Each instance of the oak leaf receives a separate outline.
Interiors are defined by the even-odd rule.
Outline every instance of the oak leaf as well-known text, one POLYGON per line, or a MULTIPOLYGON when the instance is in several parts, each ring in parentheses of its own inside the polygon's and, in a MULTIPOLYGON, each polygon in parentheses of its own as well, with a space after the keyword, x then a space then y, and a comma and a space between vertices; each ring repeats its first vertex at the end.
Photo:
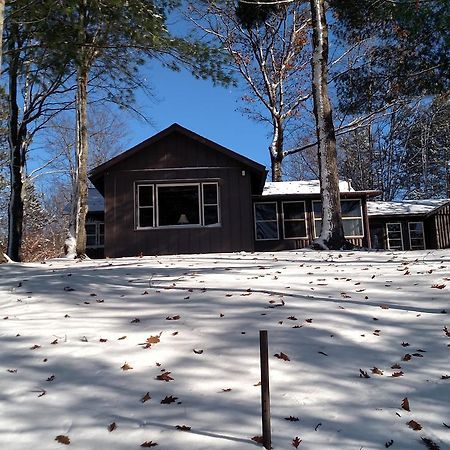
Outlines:
POLYGON ((300 444, 302 441, 299 437, 295 437, 292 441, 292 446, 296 448, 298 448, 300 444))
POLYGON ((169 382, 175 379, 170 376, 171 372, 164 372, 161 374, 156 376, 156 379, 162 381, 169 382))
POLYGON ((407 410, 405 411, 410 411, 410 407, 408 398, 406 396, 402 401, 401 405, 402 409, 407 410))
POLYGON ((163 404, 170 404, 175 402, 179 399, 170 395, 171 396, 167 396, 163 399, 162 399, 160 403, 163 404))
POLYGON ((280 354, 274 354, 275 357, 279 359, 281 359, 285 361, 290 361, 290 359, 287 354, 286 354, 282 352, 278 353, 280 354))
POLYGON ((413 420, 411 420, 407 423, 409 427, 415 431, 418 431, 422 429, 422 426, 417 422, 413 420))
POLYGON ((57 442, 65 445, 69 445, 70 443, 70 438, 68 436, 64 435, 57 435, 55 439, 57 442))

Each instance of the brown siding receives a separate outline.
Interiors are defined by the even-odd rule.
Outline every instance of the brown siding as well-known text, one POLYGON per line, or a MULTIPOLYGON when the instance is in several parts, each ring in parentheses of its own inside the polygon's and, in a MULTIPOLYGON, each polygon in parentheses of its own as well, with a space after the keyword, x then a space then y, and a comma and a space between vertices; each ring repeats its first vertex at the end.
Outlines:
POLYGON ((249 174, 242 175, 241 168, 226 168, 207 169, 185 168, 181 170, 159 170, 155 171, 139 170, 117 170, 105 175, 106 217, 105 242, 105 254, 110 257, 163 254, 221 252, 253 250, 253 243, 251 201, 251 186, 249 174), (171 229, 159 228, 144 230, 135 230, 135 207, 134 196, 135 182, 153 182, 159 183, 189 181, 195 182, 204 181, 217 181, 219 185, 221 223, 220 227, 176 228, 171 229))
POLYGON ((448 204, 443 207, 439 209, 434 217, 434 224, 436 231, 436 240, 437 248, 450 248, 450 204, 448 204))

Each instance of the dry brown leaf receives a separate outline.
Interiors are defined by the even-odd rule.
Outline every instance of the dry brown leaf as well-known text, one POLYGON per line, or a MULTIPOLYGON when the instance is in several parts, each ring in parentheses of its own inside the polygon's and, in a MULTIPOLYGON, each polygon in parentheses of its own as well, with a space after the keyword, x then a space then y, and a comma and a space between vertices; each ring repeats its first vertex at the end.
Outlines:
POLYGON ((439 445, 435 443, 435 442, 428 438, 422 437, 421 439, 424 445, 430 450, 440 450, 440 449, 439 445))
POLYGON ((299 418, 298 417, 290 416, 288 417, 283 418, 288 421, 295 422, 299 421, 299 418))
POLYGON ((171 372, 163 372, 163 373, 157 376, 156 377, 157 380, 159 380, 163 381, 168 382, 172 380, 174 380, 175 379, 170 376, 171 372))
POLYGON ((402 371, 398 371, 400 372, 395 372, 390 376, 395 377, 400 377, 404 375, 404 372, 402 371))
POLYGON ((223 391, 221 392, 228 392, 232 391, 232 388, 225 388, 221 390, 223 391))
POLYGON ((193 352, 196 354, 202 354, 204 351, 201 349, 195 350, 197 349, 193 349, 193 352))
POLYGON ((176 429, 180 431, 190 431, 191 429, 191 427, 190 426, 182 425, 176 425, 176 429))
POLYGON ((410 354, 406 354, 402 357, 402 361, 410 361, 412 357, 410 354))
POLYGON ((163 404, 170 404, 175 402, 179 399, 170 395, 171 396, 167 396, 163 399, 162 399, 160 403, 163 404))
POLYGON ((290 361, 290 359, 287 354, 286 354, 282 352, 278 353, 280 354, 274 354, 275 357, 279 359, 281 359, 285 361, 290 361))
POLYGON ((166 317, 166 320, 178 320, 182 317, 179 315, 173 315, 175 316, 170 316, 166 317))
POLYGON ((295 437, 292 441, 292 446, 296 448, 298 448, 300 444, 302 441, 299 437, 295 437))
POLYGON ((263 436, 260 436, 256 435, 258 436, 254 436, 250 439, 253 441, 259 444, 263 444, 264 440, 263 442, 263 436))
POLYGON ((401 369, 401 366, 397 363, 396 363, 392 365, 391 368, 392 369, 401 369))
POLYGON ((150 441, 146 441, 139 446, 141 447, 146 447, 144 448, 154 447, 158 445, 156 442, 150 441))
POLYGON ((121 366, 121 368, 123 371, 132 370, 133 368, 133 367, 129 365, 129 364, 125 362, 123 366, 121 366))
POLYGON ((405 411, 410 411, 410 407, 408 398, 406 396, 402 401, 401 405, 402 409, 407 410, 405 411))
POLYGON ((143 403, 144 403, 149 400, 151 399, 151 395, 150 397, 149 392, 148 392, 139 400, 143 403))
POLYGON ((418 431, 422 429, 422 426, 417 422, 413 420, 412 420, 408 422, 408 426, 412 429, 416 431, 418 431))
POLYGON ((127 336, 121 336, 123 337, 119 337, 118 340, 123 340, 127 338, 127 336))
POLYGON ((434 284, 430 287, 433 288, 439 289, 443 289, 447 286, 444 284, 434 284))
POLYGON ((70 438, 68 436, 64 435, 57 435, 55 439, 57 442, 65 445, 69 445, 70 443, 70 438))
POLYGON ((383 371, 380 369, 376 367, 373 367, 371 370, 373 374, 382 375, 383 375, 383 371))
POLYGON ((367 372, 361 369, 359 369, 360 375, 359 374, 360 378, 370 378, 370 377, 367 372))
POLYGON ((117 426, 115 422, 112 422, 112 423, 108 425, 108 431, 110 432, 114 431, 117 427, 117 426))

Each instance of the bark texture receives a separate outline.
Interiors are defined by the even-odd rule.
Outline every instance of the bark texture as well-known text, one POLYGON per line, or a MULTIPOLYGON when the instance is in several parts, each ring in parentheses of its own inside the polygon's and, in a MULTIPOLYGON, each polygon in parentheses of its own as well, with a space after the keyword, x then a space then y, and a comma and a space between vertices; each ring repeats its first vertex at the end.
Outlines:
POLYGON ((320 177, 322 206, 323 210, 322 217, 322 228, 320 236, 315 243, 315 247, 323 249, 340 249, 345 247, 346 243, 344 235, 341 213, 335 132, 332 117, 332 110, 328 90, 328 72, 327 68, 328 58, 328 35, 325 6, 325 0, 310 0, 312 19, 313 36, 312 77, 312 86, 318 146, 319 173, 320 177))
POLYGON ((283 152, 284 138, 284 125, 283 121, 278 117, 273 117, 273 136, 271 144, 269 150, 270 150, 271 164, 271 180, 275 182, 282 182, 282 165, 284 156, 283 152))
MULTIPOLYGON (((2 59, 3 41, 3 30, 4 18, 5 0, 0 0, 0 69, 2 65, 2 59)), ((0 255, 1 257, 1 253, 0 255)))
MULTIPOLYGON (((20 261, 20 255, 23 233, 24 201, 24 170, 26 147, 27 130, 25 124, 19 125, 19 106, 17 101, 18 91, 19 61, 18 52, 16 52, 15 44, 16 40, 11 37, 9 42, 8 49, 11 55, 8 70, 9 85, 8 100, 9 104, 8 127, 8 135, 10 155, 10 183, 11 189, 9 205, 8 242, 7 255, 14 261, 20 261)), ((17 26, 11 26, 11 35, 19 36, 17 26)))

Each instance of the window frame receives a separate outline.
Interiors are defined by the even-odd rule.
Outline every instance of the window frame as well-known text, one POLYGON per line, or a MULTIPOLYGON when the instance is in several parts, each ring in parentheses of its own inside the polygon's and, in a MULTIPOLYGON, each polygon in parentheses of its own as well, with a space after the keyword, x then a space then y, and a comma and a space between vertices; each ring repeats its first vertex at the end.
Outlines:
POLYGON ((147 230, 166 229, 206 228, 221 227, 220 186, 219 181, 185 181, 169 183, 163 183, 159 181, 151 181, 153 182, 144 181, 140 182, 136 181, 134 192, 135 223, 134 227, 135 231, 147 230), (193 186, 197 187, 198 197, 199 219, 200 223, 193 224, 159 225, 159 201, 158 188, 163 187, 181 187, 183 186, 193 186), (217 210, 218 222, 213 224, 205 225, 204 220, 204 185, 215 185, 217 194, 217 204, 206 204, 206 206, 216 206, 217 210), (153 206, 149 207, 143 206, 139 206, 139 188, 142 186, 152 186, 152 194, 153 206), (139 210, 142 208, 153 209, 153 226, 147 227, 140 226, 140 221, 139 210))
MULTIPOLYGON (((86 221, 85 226, 92 225, 90 226, 95 226, 95 234, 88 234, 86 229, 86 248, 89 249, 93 249, 104 248, 104 243, 100 245, 100 228, 103 224, 104 227, 104 221, 100 221, 94 220, 90 219, 92 220, 86 221), (88 245, 87 243, 87 239, 88 235, 90 236, 94 236, 95 238, 95 244, 93 245, 88 245)), ((104 232, 103 234, 103 240, 104 238, 104 232)))
MULTIPOLYGON (((362 206, 362 201, 360 197, 356 199, 340 199, 341 204, 344 202, 352 201, 353 202, 357 201, 359 203, 360 211, 361 216, 354 216, 342 217, 342 221, 348 220, 352 220, 359 219, 361 222, 362 235, 345 235, 344 237, 347 239, 360 239, 365 237, 364 214, 362 206)), ((313 223, 314 239, 318 238, 316 227, 316 220, 322 220, 322 217, 318 218, 315 217, 314 208, 314 203, 322 203, 322 200, 312 200, 312 211, 313 223)), ((341 207, 341 216, 342 214, 342 205, 341 207)))
POLYGON ((279 226, 279 221, 278 202, 276 201, 264 201, 262 202, 254 202, 253 204, 254 220, 254 225, 255 241, 273 241, 278 240, 280 239, 279 226), (277 237, 275 238, 263 239, 258 238, 257 235, 257 222, 275 222, 277 227, 277 237), (271 220, 257 221, 256 218, 256 205, 260 205, 258 204, 275 204, 276 218, 275 220, 271 220))
POLYGON ((281 213, 283 232, 283 237, 285 240, 300 239, 308 239, 308 228, 306 210, 306 202, 303 200, 293 200, 291 201, 282 201, 281 204, 281 209, 282 213, 281 213), (304 217, 303 219, 285 219, 284 209, 284 205, 287 204, 291 204, 294 203, 303 203, 304 217), (286 237, 285 224, 286 220, 288 222, 299 222, 303 221, 305 224, 305 235, 303 236, 290 237, 286 237))
POLYGON ((408 222, 408 232, 410 248, 412 250, 425 250, 426 248, 425 233, 424 226, 424 222, 422 221, 410 221, 412 222, 408 222), (411 234, 411 229, 410 225, 412 224, 421 224, 422 228, 422 237, 423 245, 421 248, 417 248, 417 246, 413 246, 416 248, 413 248, 411 234))
POLYGON ((395 250, 404 251, 404 247, 403 230, 402 222, 387 222, 386 225, 386 236, 387 246, 388 250, 395 250), (391 248, 389 234, 389 228, 388 230, 389 225, 400 225, 400 232, 401 246, 401 250, 397 248, 391 248))

